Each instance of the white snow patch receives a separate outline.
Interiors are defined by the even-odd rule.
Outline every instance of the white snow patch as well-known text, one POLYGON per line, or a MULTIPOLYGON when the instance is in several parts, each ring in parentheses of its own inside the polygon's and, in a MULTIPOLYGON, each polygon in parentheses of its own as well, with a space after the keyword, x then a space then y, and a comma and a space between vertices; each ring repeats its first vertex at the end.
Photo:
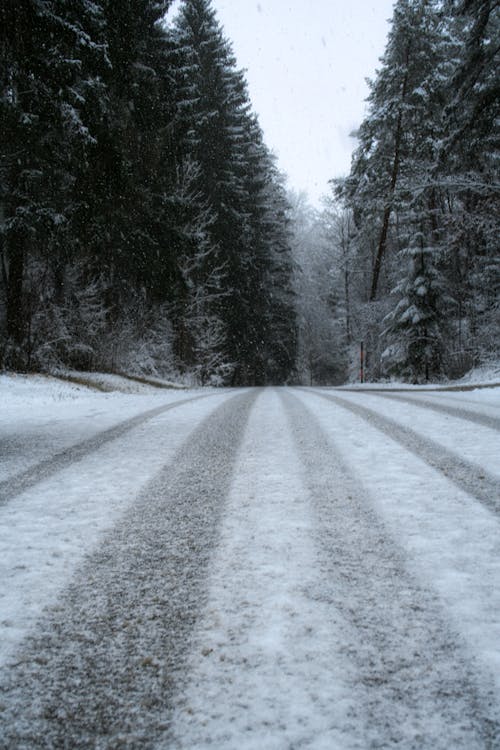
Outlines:
POLYGON ((350 667, 338 652, 335 612, 322 594, 325 590, 311 535, 313 522, 310 514, 308 494, 301 479, 300 459, 295 450, 279 398, 275 392, 265 391, 259 398, 250 417, 226 512, 221 539, 210 579, 209 600, 194 640, 189 683, 184 694, 179 698, 174 721, 175 747, 233 749, 313 747, 317 750, 345 748, 345 739, 339 728, 348 722, 349 691, 345 683, 350 667))
POLYGON ((185 385, 175 382, 155 377, 143 376, 130 376, 108 373, 69 371, 64 371, 60 373, 63 378, 67 376, 75 379, 79 379, 105 391, 117 391, 123 393, 152 393, 160 387, 164 390, 173 389, 186 389, 185 385))
POLYGON ((466 412, 480 414, 500 419, 500 388, 491 387, 464 392, 458 391, 444 391, 434 392, 428 391, 423 394, 417 391, 409 392, 402 394, 397 394, 416 402, 420 400, 435 404, 454 407, 466 412))
MULTIPOLYGON (((342 398, 352 403, 360 404, 410 429, 444 447, 455 454, 477 465, 493 475, 500 477, 500 444, 499 433, 492 428, 476 424, 472 425, 463 419, 446 414, 442 414, 401 401, 388 399, 368 393, 360 395, 343 391, 342 398)), ((500 407, 500 388, 496 390, 496 404, 500 407)), ((461 403, 457 400, 452 405, 461 409, 461 403)))
MULTIPOLYGON (((97 545, 104 533, 134 501, 147 483, 163 466, 174 459, 176 452, 195 427, 221 402, 210 397, 181 406, 144 423, 21 494, 0 508, 0 664, 12 655, 20 641, 36 623, 44 607, 54 602, 59 592, 68 581, 85 555, 97 545)), ((106 396, 98 393, 88 401, 62 400, 63 411, 52 423, 43 421, 47 404, 52 408, 55 403, 45 393, 32 399, 41 441, 51 447, 61 439, 58 431, 62 423, 73 437, 122 420, 125 415, 137 413, 161 404, 162 400, 139 397, 106 396), (103 412, 91 425, 81 418, 99 405, 103 406, 103 412)), ((25 393, 17 406, 21 420, 28 422, 31 414, 30 402, 25 393)), ((187 397, 187 393, 180 393, 173 400, 187 397)))
POLYGON ((42 376, 0 375, 0 482, 77 443, 93 436, 149 409, 205 393, 201 391, 195 392, 160 390, 153 388, 137 393, 104 393, 54 378, 42 376))
MULTIPOLYGON (((355 381, 339 387, 362 389, 387 389, 402 388, 409 391, 430 390, 445 390, 451 387, 455 388, 475 386, 482 388, 485 386, 500 386, 500 362, 495 362, 488 365, 483 365, 473 369, 461 378, 447 382, 431 382, 424 384, 414 385, 404 381, 393 378, 381 381, 368 381, 363 383, 357 382, 354 377, 352 381, 355 381)), ((359 352, 355 346, 356 351, 353 356, 356 362, 356 368, 359 357, 359 352)), ((358 376, 358 370, 355 369, 355 375, 358 376)))
MULTIPOLYGON (((360 478, 377 511, 381 514, 394 538, 409 554, 416 571, 425 584, 437 590, 457 632, 461 633, 472 653, 479 659, 500 690, 500 527, 499 518, 456 486, 439 472, 360 418, 333 403, 329 405, 323 398, 301 391, 299 397, 309 407, 356 476, 360 478)), ((446 417, 429 413, 426 417, 435 432, 446 431, 446 417)), ((471 424, 467 428, 479 441, 490 438, 490 431, 471 424)), ((455 446, 457 452, 467 458, 466 449, 460 439, 455 446)), ((353 398, 361 405, 366 404, 367 393, 353 398)), ((482 443, 486 454, 490 447, 482 443)))

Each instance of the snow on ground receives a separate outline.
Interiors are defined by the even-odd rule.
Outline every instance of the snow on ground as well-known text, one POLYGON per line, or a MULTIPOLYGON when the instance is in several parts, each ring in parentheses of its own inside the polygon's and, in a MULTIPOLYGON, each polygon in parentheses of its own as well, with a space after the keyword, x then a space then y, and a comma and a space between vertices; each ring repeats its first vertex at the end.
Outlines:
MULTIPOLYGON (((382 733, 384 710, 391 709, 388 684, 395 679, 404 696, 405 671, 413 669, 410 650, 406 660, 404 601, 418 606, 405 582, 415 579, 425 595, 436 599, 456 639, 449 660, 457 650, 479 676, 479 696, 495 693, 492 705, 500 703, 500 517, 465 491, 390 434, 324 397, 334 392, 285 389, 282 394, 303 404, 291 421, 277 390, 268 389, 259 395, 252 409, 222 517, 219 539, 208 571, 208 599, 195 628, 184 689, 181 684, 174 708, 174 748, 312 748, 363 748, 359 695, 380 704, 375 713, 382 733), (393 612, 402 611, 395 638, 402 675, 377 675, 377 665, 362 665, 364 646, 358 635, 346 639, 346 627, 371 628, 369 596, 369 564, 352 558, 342 563, 342 545, 361 545, 363 532, 350 530, 351 519, 340 523, 341 516, 355 513, 349 483, 331 468, 337 455, 355 484, 359 518, 366 502, 365 525, 373 512, 379 520, 368 551, 379 564, 377 593, 385 590, 384 576, 399 575, 398 585, 387 582, 393 612), (337 591, 331 589, 333 575, 328 578, 317 539, 332 503, 343 540, 335 550, 335 524, 326 546, 332 543, 331 561, 340 570, 337 591), (349 609, 353 601, 335 602, 335 595, 346 598, 354 585, 363 599, 361 623, 349 609), (376 546, 396 550, 407 573, 388 566, 376 546), (321 460, 314 458, 319 435, 324 444, 321 460)), ((146 483, 171 461, 196 427, 232 391, 176 392, 139 388, 136 393, 101 393, 49 379, 0 376, 0 483, 53 454, 146 411, 208 394, 143 421, 34 484, 0 508, 0 662, 11 661, 22 638, 32 630, 46 604, 54 603, 85 555, 98 547, 104 533, 131 507, 146 483)), ((412 430, 487 474, 499 477, 500 446, 494 420, 500 415, 500 387, 462 392, 411 392, 410 397, 492 417, 491 426, 367 392, 335 391, 342 398, 412 430)), ((414 711, 403 702, 400 748, 417 748, 412 720, 425 721, 419 699, 414 711)), ((461 739, 461 748, 483 748, 479 741, 467 746, 467 732, 444 714, 439 720, 461 739)), ((426 641, 426 620, 415 613, 422 643, 426 641)), ((376 652, 378 637, 365 633, 376 652)), ((434 691, 442 686, 431 673, 434 691)), ((440 723, 428 731, 439 734, 440 723)))
POLYGON ((61 377, 66 379, 70 382, 76 382, 81 381, 106 392, 111 392, 115 391, 123 393, 151 393, 152 390, 157 388, 179 390, 185 389, 186 385, 150 376, 126 376, 117 374, 73 371, 61 371, 61 377))
MULTIPOLYGON (((316 749, 378 747, 384 732, 384 711, 401 712, 401 726, 386 712, 386 730, 400 735, 385 735, 386 746, 444 748, 454 731, 453 747, 480 748, 482 742, 457 724, 465 682, 452 682, 452 668, 439 649, 452 653, 451 644, 436 645, 437 611, 419 615, 423 604, 412 591, 403 571, 391 570, 385 557, 366 549, 376 562, 387 567, 385 575, 401 577, 386 584, 385 596, 402 598, 385 604, 400 621, 393 623, 395 656, 386 653, 383 639, 374 649, 384 653, 378 670, 371 662, 367 642, 391 637, 369 611, 370 582, 358 582, 356 560, 336 561, 343 571, 334 591, 317 546, 318 527, 311 506, 320 503, 334 518, 342 494, 355 516, 352 491, 339 474, 324 479, 339 452, 356 482, 361 481, 361 498, 383 518, 392 538, 368 542, 399 550, 424 591, 437 592, 460 640, 452 648, 463 652, 456 674, 476 663, 481 690, 487 694, 496 680, 496 700, 500 699, 500 595, 499 520, 442 475, 358 417, 304 390, 298 396, 319 424, 333 451, 330 465, 312 454, 315 495, 305 486, 300 431, 297 445, 293 443, 288 422, 276 392, 268 391, 261 395, 252 412, 234 477, 220 539, 209 580, 208 604, 198 624, 191 651, 188 684, 178 697, 174 722, 175 748, 275 748, 308 747, 316 749), (365 613, 359 625, 364 642, 346 638, 345 615, 356 602, 349 586, 363 589, 365 613), (453 684, 458 715, 446 716, 446 694, 453 684), (343 583, 343 613, 333 604, 343 583), (428 656, 413 655, 428 645, 419 628, 429 637, 428 656), (413 675, 421 670, 421 692, 413 675), (404 626, 413 606, 416 610, 411 622, 404 626), (433 648, 440 664, 433 670, 433 648), (331 494, 325 498, 318 494, 325 489, 331 494), (441 689, 444 705, 437 705, 441 689), (383 708, 372 708, 379 699, 383 708)), ((343 544, 340 519, 327 545, 343 544)), ((350 543, 362 546, 368 543, 352 530, 350 543)), ((463 450, 464 432, 476 430, 467 423, 456 444, 463 450)), ((428 419, 436 424, 444 417, 431 414, 428 419)), ((303 419, 299 428, 314 433, 303 419)), ((384 601, 376 603, 383 613, 384 601)))
MULTIPOLYGON (((43 608, 55 598, 85 554, 95 546, 103 534, 132 503, 146 483, 169 461, 194 428, 219 402, 222 393, 216 393, 164 413, 140 425, 24 492, 0 508, 0 663, 8 656, 37 619, 43 608)), ((20 469, 69 445, 148 409, 199 396, 199 392, 166 393, 135 397, 118 394, 89 393, 72 385, 35 378, 18 379, 3 376, 0 380, 2 397, 0 482, 20 469), (11 437, 16 438, 15 455, 7 455, 11 437), (31 454, 22 460, 18 452, 31 454), (26 443, 27 430, 33 439, 26 443)))
POLYGON ((313 526, 308 497, 301 478, 300 459, 295 450, 278 396, 272 391, 261 395, 251 415, 229 499, 219 547, 210 579, 209 604, 200 623, 194 644, 189 686, 180 700, 174 721, 175 747, 233 749, 298 747, 311 742, 319 750, 340 747, 341 734, 336 727, 342 726, 346 694, 342 679, 350 667, 336 650, 336 634, 329 602, 321 600, 321 575, 311 535, 313 526))
POLYGON ((447 403, 463 409, 475 410, 500 417, 500 406, 498 394, 500 386, 481 385, 469 390, 448 390, 434 386, 423 387, 419 386, 412 387, 404 384, 380 383, 366 383, 337 387, 326 387, 321 390, 336 392, 340 394, 349 393, 392 392, 400 397, 447 403))
POLYGON ((488 365, 483 365, 472 370, 456 382, 463 385, 488 384, 500 383, 500 362, 496 362, 488 365))
MULTIPOLYGON (((348 392, 342 392, 342 399, 355 404, 359 403, 397 423, 416 431, 417 433, 476 464, 494 476, 500 477, 500 445, 497 431, 486 426, 478 425, 471 426, 466 420, 446 414, 440 414, 428 409, 424 409, 396 399, 392 400, 368 393, 364 393, 361 401, 358 395, 348 392)), ((476 404, 489 403, 484 398, 481 402, 478 398, 476 404)), ((488 404, 488 409, 491 414, 491 405, 488 404)), ((457 407, 461 404, 454 402, 457 407)))
MULTIPOLYGON (((500 691, 500 527, 500 519, 450 482, 447 478, 360 418, 334 404, 328 405, 323 398, 301 392, 300 397, 315 416, 354 474, 360 478, 366 491, 399 544, 403 545, 419 574, 427 584, 436 588, 453 618, 456 629, 463 634, 472 652, 479 658, 495 680, 500 691)), ((466 423, 460 430, 454 418, 449 433, 446 424, 447 418, 427 411, 417 426, 441 441, 446 433, 446 443, 459 455, 469 459, 467 452, 476 438, 478 449, 474 455, 476 462, 491 471, 495 455, 500 456, 498 433, 466 423), (481 448, 485 458, 481 459, 481 448)), ((386 407, 380 398, 375 407, 381 412, 394 407, 393 415, 400 413, 397 405, 386 407)), ((364 405, 371 396, 364 394, 357 402, 364 405)))
POLYGON ((499 389, 492 387, 465 392, 455 391, 450 392, 446 391, 432 392, 428 391, 423 394, 417 391, 412 391, 394 394, 399 398, 408 399, 417 403, 427 402, 431 404, 448 406, 462 410, 462 411, 485 415, 496 419, 500 419, 500 400, 498 395, 499 389))
POLYGON ((485 387, 491 387, 500 385, 500 362, 488 365, 484 365, 473 369, 460 379, 447 382, 419 384, 414 385, 407 382, 395 379, 360 383, 356 380, 344 386, 339 386, 339 388, 363 390, 369 389, 385 390, 402 389, 406 391, 428 391, 426 390, 439 391, 468 390, 471 388, 481 389, 485 387))
MULTIPOLYGON (((184 673, 184 656, 189 646, 189 636, 205 597, 206 572, 214 547, 236 456, 248 415, 257 393, 249 390, 221 394, 213 399, 213 410, 195 428, 188 439, 148 484, 131 507, 119 517, 102 542, 86 558, 54 604, 45 611, 40 621, 5 669, 0 685, 0 724, 5 723, 4 744, 0 732, 0 748, 100 748, 152 748, 165 729, 164 711, 168 708, 175 680, 184 673)), ((169 425, 165 423, 161 443, 169 440, 169 425)))
POLYGON ((0 375, 0 482, 56 453, 136 415, 165 403, 173 403, 197 394, 193 392, 164 390, 132 383, 132 389, 128 394, 119 391, 106 393, 54 378, 42 376, 0 375))

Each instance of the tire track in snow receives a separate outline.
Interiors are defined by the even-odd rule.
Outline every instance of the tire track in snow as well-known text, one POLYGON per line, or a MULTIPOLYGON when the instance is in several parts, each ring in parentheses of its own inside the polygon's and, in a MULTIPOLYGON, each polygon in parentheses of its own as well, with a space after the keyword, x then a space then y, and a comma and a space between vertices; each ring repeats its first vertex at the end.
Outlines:
POLYGON ((349 713, 356 706, 357 696, 346 683, 352 661, 338 650, 338 613, 332 603, 332 584, 320 565, 314 542, 314 520, 308 495, 303 482, 300 458, 289 431, 286 413, 276 391, 268 389, 261 395, 252 412, 243 441, 221 529, 220 542, 209 577, 209 597, 194 633, 189 663, 189 681, 177 697, 172 732, 161 747, 189 750, 213 747, 219 750, 243 750, 309 748, 320 750, 366 748, 363 718, 349 713))
POLYGON ((88 558, 56 607, 50 608, 36 630, 18 653, 18 662, 7 669, 0 691, 0 722, 4 724, 0 747, 6 750, 16 747, 43 748, 150 748, 165 730, 169 697, 184 675, 184 658, 190 634, 202 605, 207 566, 218 536, 218 526, 242 434, 256 391, 230 397, 204 420, 181 450, 145 490, 138 502, 107 536, 100 550, 88 558))
POLYGON ((334 395, 326 394, 309 388, 307 392, 338 405, 363 419, 394 440, 443 474, 456 485, 483 504, 496 514, 500 516, 500 481, 480 467, 455 454, 428 438, 422 437, 417 433, 409 428, 401 425, 369 408, 334 395))
POLYGON ((495 697, 469 660, 465 646, 451 628, 438 597, 420 585, 409 571, 403 551, 394 544, 385 526, 367 500, 365 491, 352 475, 312 412, 294 396, 285 391, 283 398, 289 410, 291 428, 304 464, 306 481, 318 521, 317 542, 322 554, 322 573, 330 582, 332 609, 340 612, 346 624, 339 639, 339 648, 358 666, 352 690, 360 699, 350 710, 354 723, 364 719, 367 734, 363 748, 400 748, 416 750, 448 750, 453 747, 473 750, 498 748, 500 728, 495 697))
POLYGON ((441 403, 427 401, 418 397, 414 398, 385 392, 381 389, 376 395, 387 399, 399 401, 436 412, 445 414, 496 430, 500 432, 500 419, 488 415, 459 408, 441 403))
POLYGON ((107 443, 122 436, 129 431, 151 419, 175 408, 200 399, 218 394, 207 394, 156 407, 126 420, 93 436, 63 450, 14 476, 0 482, 0 506, 5 504, 23 492, 100 448, 107 443))

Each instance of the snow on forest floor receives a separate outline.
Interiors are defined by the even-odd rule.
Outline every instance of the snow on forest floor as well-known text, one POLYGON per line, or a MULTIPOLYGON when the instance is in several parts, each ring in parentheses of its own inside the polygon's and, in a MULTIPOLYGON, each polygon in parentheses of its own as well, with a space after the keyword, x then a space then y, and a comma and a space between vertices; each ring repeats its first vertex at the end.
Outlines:
POLYGON ((343 750, 388 747, 436 750, 500 748, 500 440, 500 387, 466 391, 355 392, 345 389, 290 389, 162 391, 137 384, 136 393, 98 392, 52 379, 2 375, 0 379, 0 670, 0 747, 203 748, 343 750))
POLYGON ((374 390, 382 390, 387 389, 391 390, 418 391, 424 390, 439 391, 462 391, 472 389, 481 390, 481 389, 500 385, 500 362, 474 368, 461 378, 456 380, 435 383, 431 382, 427 383, 413 385, 406 382, 395 379, 361 383, 357 380, 349 383, 344 386, 339 386, 339 389, 374 390))

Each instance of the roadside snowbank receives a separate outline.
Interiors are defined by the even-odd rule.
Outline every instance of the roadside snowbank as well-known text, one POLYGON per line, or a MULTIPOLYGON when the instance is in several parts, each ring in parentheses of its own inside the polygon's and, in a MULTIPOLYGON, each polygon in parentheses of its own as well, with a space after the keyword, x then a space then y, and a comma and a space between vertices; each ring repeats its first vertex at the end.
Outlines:
POLYGON ((399 389, 411 391, 425 391, 429 390, 446 391, 460 391, 472 389, 480 389, 500 386, 500 363, 486 366, 483 366, 473 369, 462 378, 457 380, 413 385, 405 381, 394 379, 383 381, 371 381, 363 383, 353 381, 337 387, 340 389, 365 389, 390 390, 399 389))

